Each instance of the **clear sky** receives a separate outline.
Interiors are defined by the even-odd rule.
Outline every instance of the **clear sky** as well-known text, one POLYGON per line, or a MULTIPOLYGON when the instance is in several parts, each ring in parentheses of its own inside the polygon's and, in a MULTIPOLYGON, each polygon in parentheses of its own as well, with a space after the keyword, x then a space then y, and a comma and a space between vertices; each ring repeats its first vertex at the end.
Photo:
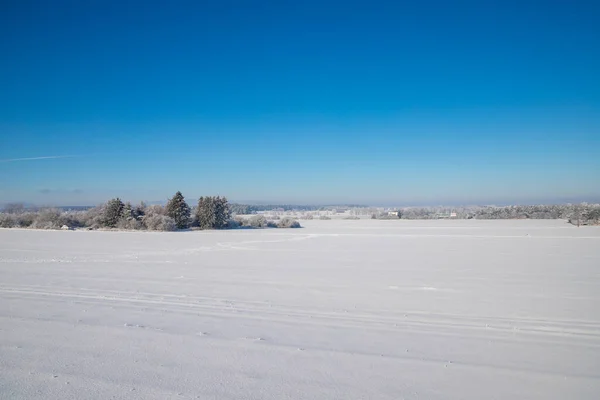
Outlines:
POLYGON ((130 200, 164 200, 180 189, 188 199, 217 193, 235 200, 303 203, 434 204, 526 203, 600 200, 600 1, 513 1, 285 1, 39 1, 9 0, 0 2, 0 202, 71 205, 95 204, 116 196, 130 200))

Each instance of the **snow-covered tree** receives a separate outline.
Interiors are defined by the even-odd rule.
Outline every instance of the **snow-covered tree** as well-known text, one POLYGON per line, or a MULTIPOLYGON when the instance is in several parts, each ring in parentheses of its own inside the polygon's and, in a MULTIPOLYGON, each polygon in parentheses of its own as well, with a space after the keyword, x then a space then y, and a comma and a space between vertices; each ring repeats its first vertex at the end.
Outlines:
POLYGON ((133 208, 130 202, 128 202, 124 204, 122 215, 122 219, 127 220, 134 218, 133 213, 133 208))
POLYGON ((102 216, 101 221, 104 226, 109 227, 115 227, 118 223, 121 218, 122 218, 125 205, 119 198, 115 198, 108 201, 104 206, 102 210, 102 216))
POLYGON ((217 196, 214 200, 215 204, 215 224, 214 228, 221 229, 226 227, 229 219, 230 219, 231 215, 227 199, 224 197, 217 196))
POLYGON ((198 225, 201 229, 213 229, 216 224, 216 206, 213 197, 208 196, 204 197, 200 197, 196 210, 196 214, 198 225))
POLYGON ((208 196, 200 198, 196 210, 196 218, 198 225, 201 229, 219 229, 226 228, 231 215, 227 199, 224 197, 217 196, 215 197, 208 196))
POLYGON ((168 202, 165 208, 166 215, 174 220, 178 229, 183 229, 187 228, 189 223, 190 217, 190 208, 185 201, 184 197, 179 190, 168 202))

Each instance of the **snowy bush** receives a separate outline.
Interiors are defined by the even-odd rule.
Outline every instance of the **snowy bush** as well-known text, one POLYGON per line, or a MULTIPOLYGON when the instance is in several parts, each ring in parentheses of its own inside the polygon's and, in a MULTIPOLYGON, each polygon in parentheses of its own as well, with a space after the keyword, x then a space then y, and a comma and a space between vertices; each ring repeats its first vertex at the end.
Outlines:
POLYGON ((126 219, 122 219, 117 223, 117 227, 118 229, 129 230, 140 230, 144 229, 144 224, 140 221, 134 218, 131 217, 126 219))
POLYGON ((17 214, 0 213, 0 227, 5 228, 26 228, 31 227, 35 220, 37 213, 29 212, 17 214))
POLYGON ((165 210, 163 206, 159 205, 149 205, 151 206, 147 206, 144 210, 145 216, 158 215, 165 215, 165 210))
POLYGON ((331 217, 324 215, 323 215, 318 218, 321 220, 331 220, 331 217))
POLYGON ((102 218, 103 210, 102 206, 98 206, 84 211, 75 212, 72 214, 74 219, 78 222, 79 226, 83 226, 93 228, 95 229, 103 226, 102 218))
POLYGON ((57 209, 43 209, 37 213, 37 215, 31 226, 32 228, 39 229, 60 229, 63 225, 67 225, 61 215, 61 211, 57 209))
POLYGON ((264 216, 260 215, 256 215, 251 217, 245 221, 245 225, 254 228, 263 228, 267 227, 268 222, 264 216))
POLYGON ((16 223, 15 219, 16 219, 14 215, 6 213, 0 213, 0 228, 10 228, 15 227, 16 223))
POLYGON ((249 218, 237 217, 235 219, 229 220, 228 225, 228 229, 245 228, 259 229, 264 228, 297 228, 301 227, 298 221, 291 218, 287 217, 282 218, 278 221, 267 220, 265 216, 261 215, 255 215, 249 218))
POLYGON ((173 231, 177 229, 176 223, 174 219, 165 215, 151 214, 153 215, 148 215, 144 216, 143 220, 143 224, 145 225, 148 230, 165 231, 173 231))
POLYGON ((15 227, 26 228, 30 227, 33 223, 37 215, 36 213, 32 212, 25 212, 20 214, 14 215, 15 221, 15 227))
POLYGON ((243 226, 243 222, 238 220, 239 219, 232 219, 228 220, 226 229, 237 229, 243 226))
POLYGON ((299 222, 298 221, 291 218, 286 217, 281 220, 277 223, 277 227, 280 228, 300 228, 301 226, 299 222))

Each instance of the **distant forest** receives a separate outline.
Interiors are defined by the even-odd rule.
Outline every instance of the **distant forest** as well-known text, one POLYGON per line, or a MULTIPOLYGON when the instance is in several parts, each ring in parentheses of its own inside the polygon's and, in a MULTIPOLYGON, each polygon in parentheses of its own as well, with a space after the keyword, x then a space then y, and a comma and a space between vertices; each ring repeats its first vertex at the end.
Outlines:
MULTIPOLYGON (((483 206, 437 207, 410 207, 398 208, 391 211, 369 208, 368 209, 373 219, 407 219, 412 220, 435 219, 478 219, 483 220, 500 219, 504 220, 517 219, 560 219, 581 225, 595 225, 600 223, 600 204, 591 204, 584 203, 580 204, 542 205, 483 206)), ((357 211, 353 211, 355 216, 357 211)))
POLYGON ((477 206, 455 207, 451 208, 445 207, 423 207, 407 208, 401 209, 401 218, 408 219, 433 219, 453 217, 459 219, 562 219, 582 224, 596 224, 600 219, 600 204, 593 204, 583 203, 581 204, 537 205, 486 206, 477 206))

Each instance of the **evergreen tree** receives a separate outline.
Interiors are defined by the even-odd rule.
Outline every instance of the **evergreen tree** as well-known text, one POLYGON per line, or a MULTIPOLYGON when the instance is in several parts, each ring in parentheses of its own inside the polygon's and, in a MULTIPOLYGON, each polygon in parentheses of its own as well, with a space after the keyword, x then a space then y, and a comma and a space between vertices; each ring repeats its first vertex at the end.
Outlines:
POLYGON ((168 202, 165 208, 166 215, 172 218, 175 222, 178 229, 183 229, 188 227, 190 216, 190 209, 186 202, 185 203, 184 197, 179 190, 168 202))
POLYGON ((201 229, 221 229, 227 227, 227 225, 231 215, 228 202, 225 197, 216 196, 216 197, 207 196, 200 198, 196 210, 196 218, 198 225, 201 229))
POLYGON ((196 211, 196 215, 198 222, 199 227, 202 229, 213 229, 216 224, 216 207, 215 202, 213 197, 206 196, 208 197, 200 197, 196 211))
POLYGON ((225 228, 227 225, 231 215, 228 203, 226 197, 221 197, 219 196, 214 199, 215 205, 215 224, 212 228, 220 229, 225 228))
POLYGON ((118 198, 115 198, 108 201, 103 208, 102 217, 102 225, 109 227, 115 227, 123 215, 124 207, 125 207, 122 201, 118 198))
POLYGON ((133 210, 132 206, 130 202, 128 202, 124 204, 124 205, 121 218, 125 220, 129 220, 134 218, 133 214, 133 210))

